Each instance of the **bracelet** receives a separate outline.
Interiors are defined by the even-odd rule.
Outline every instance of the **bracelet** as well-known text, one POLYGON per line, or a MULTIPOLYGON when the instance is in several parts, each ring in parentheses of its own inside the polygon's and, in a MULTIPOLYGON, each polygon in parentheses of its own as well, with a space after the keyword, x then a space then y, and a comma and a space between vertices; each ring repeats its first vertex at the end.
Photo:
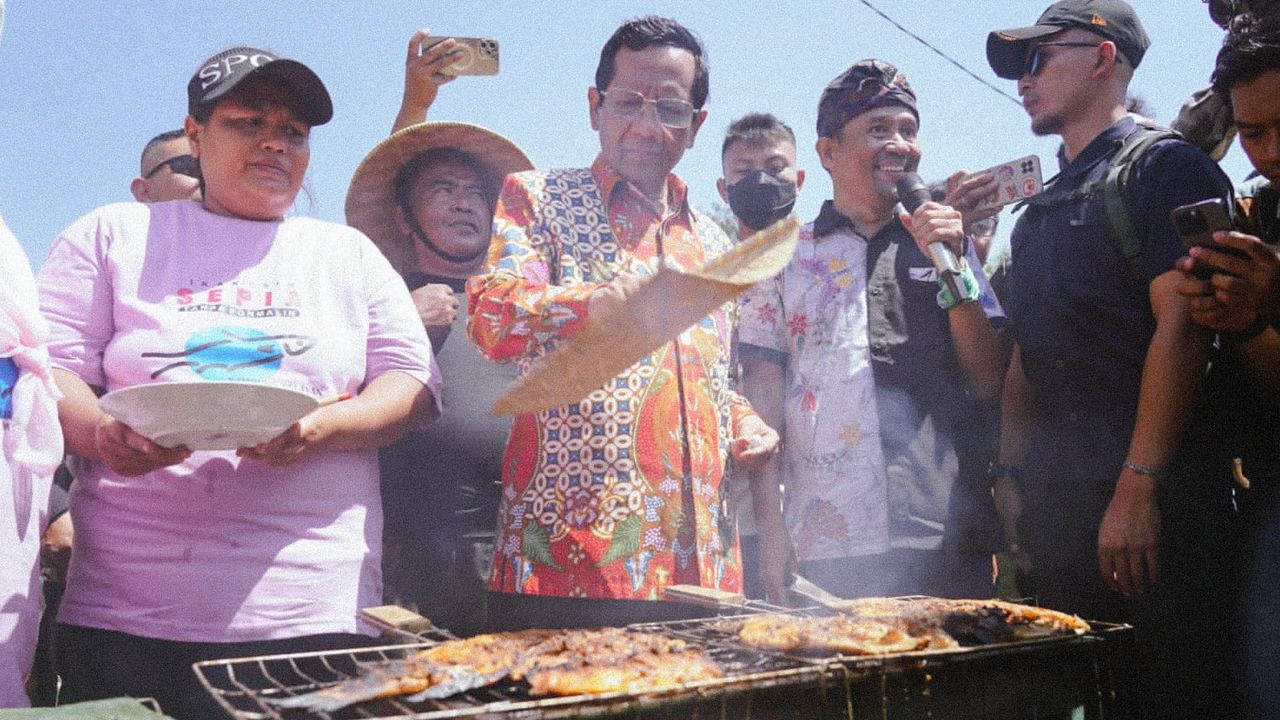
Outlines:
POLYGON ((1021 484, 1024 476, 1021 468, 1016 466, 1007 465, 993 460, 987 467, 985 474, 985 478, 989 486, 994 486, 995 482, 1002 478, 1008 478, 1016 484, 1021 484))
POLYGON ((1164 474, 1161 471, 1154 467, 1142 464, 1136 463, 1127 460, 1122 463, 1122 467, 1138 474, 1145 475, 1158 479, 1164 474))

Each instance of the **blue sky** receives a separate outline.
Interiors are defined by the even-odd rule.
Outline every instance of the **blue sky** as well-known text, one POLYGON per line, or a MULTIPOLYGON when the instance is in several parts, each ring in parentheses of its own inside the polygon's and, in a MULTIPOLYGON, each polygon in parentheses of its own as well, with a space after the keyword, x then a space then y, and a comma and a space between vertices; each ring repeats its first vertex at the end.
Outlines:
MULTIPOLYGON (((920 98, 923 176, 934 180, 961 168, 975 170, 1034 152, 1053 173, 1056 139, 1033 138, 1022 108, 973 80, 881 19, 858 0, 798 2, 563 0, 556 2, 442 2, 374 0, 355 2, 148 0, 108 3, 53 0, 7 0, 0 64, 0 211, 38 268, 57 232, 99 204, 132 199, 128 191, 143 143, 160 130, 179 127, 185 113, 185 84, 201 59, 237 43, 267 48, 307 63, 323 78, 335 100, 335 119, 314 132, 308 183, 310 199, 300 198, 296 212, 341 222, 347 183, 363 155, 387 134, 399 103, 405 47, 415 28, 428 27, 438 34, 497 37, 502 45, 502 72, 495 78, 461 78, 443 89, 430 117, 478 123, 510 136, 541 166, 582 166, 593 160, 599 144, 587 121, 586 98, 602 43, 622 20, 648 12, 672 15, 701 34, 708 47, 712 66, 708 122, 676 171, 692 186, 694 203, 707 208, 716 200, 720 140, 729 121, 750 111, 773 111, 797 131, 800 164, 810 172, 798 208, 810 220, 831 187, 813 152, 816 101, 824 85, 847 66, 864 57, 882 57, 905 71, 920 98)), ((1171 118, 1187 95, 1206 83, 1222 33, 1209 19, 1203 0, 1131 0, 1154 42, 1131 85, 1163 122, 1171 118)), ((1014 82, 998 80, 985 64, 984 41, 990 29, 1031 24, 1048 1, 1000 0, 871 0, 873 4, 1013 96, 1014 82)), ((1241 180, 1249 166, 1234 147, 1223 165, 1232 179, 1241 180)))

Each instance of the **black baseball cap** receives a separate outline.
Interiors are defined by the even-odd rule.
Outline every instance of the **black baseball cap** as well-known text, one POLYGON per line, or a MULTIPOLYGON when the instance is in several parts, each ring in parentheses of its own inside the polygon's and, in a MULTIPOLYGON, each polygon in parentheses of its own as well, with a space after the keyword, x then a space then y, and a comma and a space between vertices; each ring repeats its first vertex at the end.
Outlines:
POLYGON ((1000 78, 1019 80, 1025 71, 1027 51, 1032 40, 1054 34, 1068 28, 1079 28, 1089 31, 1115 43, 1116 47, 1136 69, 1151 42, 1133 9, 1124 0, 1060 0, 1047 8, 1033 26, 994 31, 988 35, 986 49, 989 64, 1000 78))
POLYGON ((304 115, 301 119, 313 126, 325 124, 333 117, 332 101, 323 83, 313 71, 298 61, 279 57, 265 50, 242 46, 225 50, 204 61, 188 83, 188 114, 195 116, 203 109, 209 109, 247 78, 252 76, 267 77, 280 81, 293 90, 304 115))

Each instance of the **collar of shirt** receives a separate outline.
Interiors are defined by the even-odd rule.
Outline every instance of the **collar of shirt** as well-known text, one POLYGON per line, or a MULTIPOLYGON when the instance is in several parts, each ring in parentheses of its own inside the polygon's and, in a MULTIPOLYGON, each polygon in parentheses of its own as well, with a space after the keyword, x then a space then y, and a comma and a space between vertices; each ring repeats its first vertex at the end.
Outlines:
MULTIPOLYGON (((813 223, 813 238, 817 240, 844 229, 859 237, 863 237, 855 228, 851 219, 841 213, 835 208, 833 200, 825 200, 819 214, 813 223)), ((891 230, 896 226, 901 227, 900 221, 895 211, 894 217, 869 240, 875 240, 891 230)))
MULTIPOLYGON (((1070 161, 1066 159, 1064 146, 1058 148, 1058 159, 1061 173, 1064 179, 1077 179, 1083 177, 1093 166, 1109 158, 1125 139, 1137 129, 1136 123, 1131 116, 1126 115, 1094 138, 1077 157, 1070 161)), ((1067 182, 1063 187, 1076 184, 1067 182)))
MULTIPOLYGON (((633 200, 645 205, 654 211, 658 210, 653 200, 649 198, 608 164, 602 156, 598 156, 591 166, 591 172, 601 190, 601 196, 609 203, 614 202, 616 192, 625 193, 633 200)), ((686 208, 687 195, 687 186, 673 173, 668 173, 666 179, 667 207, 669 215, 686 208)))

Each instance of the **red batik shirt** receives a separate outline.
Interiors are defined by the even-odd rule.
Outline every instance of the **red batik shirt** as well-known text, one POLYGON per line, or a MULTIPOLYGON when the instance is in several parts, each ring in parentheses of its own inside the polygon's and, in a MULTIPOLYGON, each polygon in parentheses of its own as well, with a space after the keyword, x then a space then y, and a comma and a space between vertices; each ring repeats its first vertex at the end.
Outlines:
MULTIPOLYGON (((550 596, 655 600, 669 584, 692 584, 738 592, 742 586, 735 531, 723 513, 721 486, 729 440, 751 407, 728 387, 729 313, 722 307, 576 404, 515 418, 504 459, 503 490, 491 583, 492 590, 550 596), (677 346, 682 370, 689 440, 687 454, 682 440, 677 372, 677 346)), ((685 184, 673 175, 667 175, 669 210, 665 217, 635 188, 597 159, 591 169, 532 171, 508 176, 496 210, 493 238, 485 271, 468 282, 470 336, 493 361, 519 361, 523 368, 584 326, 590 294, 618 273, 655 271, 660 237, 666 262, 690 269, 728 250, 731 242, 713 223, 689 208, 685 184)))

